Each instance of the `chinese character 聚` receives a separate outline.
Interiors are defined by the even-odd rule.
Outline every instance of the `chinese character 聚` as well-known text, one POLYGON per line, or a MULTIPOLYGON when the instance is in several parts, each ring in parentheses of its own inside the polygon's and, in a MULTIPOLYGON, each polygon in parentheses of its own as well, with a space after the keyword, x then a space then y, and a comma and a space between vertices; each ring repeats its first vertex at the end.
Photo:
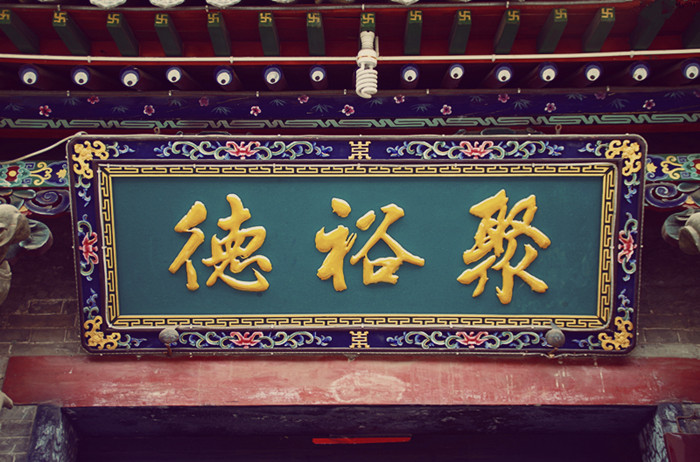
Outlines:
POLYGON ((493 251, 493 254, 473 267, 464 271, 457 279, 461 283, 467 285, 479 278, 478 284, 473 293, 473 297, 480 296, 488 279, 487 272, 489 268, 502 272, 502 288, 496 288, 497 296, 502 304, 509 304, 512 299, 514 276, 519 276, 534 292, 543 293, 549 288, 545 282, 525 271, 538 255, 537 250, 529 244, 524 245, 525 255, 515 266, 511 266, 510 261, 514 256, 517 246, 517 237, 523 235, 529 236, 540 248, 547 248, 551 242, 547 236, 531 224, 537 209, 535 196, 532 195, 516 203, 507 214, 508 198, 504 189, 495 195, 471 207, 470 213, 482 219, 474 237, 475 243, 472 248, 463 253, 463 262, 468 265, 481 259, 493 251), (522 212, 522 220, 516 220, 516 216, 522 212), (504 250, 504 239, 508 245, 504 250), (502 258, 496 263, 498 257, 502 258))

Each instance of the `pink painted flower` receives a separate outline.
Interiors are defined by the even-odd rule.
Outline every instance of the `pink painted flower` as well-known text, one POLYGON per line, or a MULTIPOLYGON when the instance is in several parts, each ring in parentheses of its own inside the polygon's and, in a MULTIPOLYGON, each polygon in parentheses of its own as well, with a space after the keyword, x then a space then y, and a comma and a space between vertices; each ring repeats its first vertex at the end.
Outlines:
POLYGON ((700 91, 698 90, 694 90, 693 93, 695 97, 700 98, 700 91))
POLYGON ((97 234, 93 231, 89 236, 87 235, 82 239, 82 244, 79 248, 85 261, 89 263, 96 264, 100 261, 97 254, 98 246, 96 245, 97 241, 97 234))
POLYGON ((153 106, 151 105, 145 105, 144 108, 143 112, 145 115, 152 116, 155 112, 155 110, 153 106))
POLYGON ((451 106, 444 104, 440 111, 443 115, 445 115, 446 116, 452 114, 452 110, 451 106))
POLYGON ((599 100, 603 100, 607 97, 606 92, 597 92, 595 93, 594 94, 595 98, 599 100))
POLYGON ((499 94, 498 97, 498 101, 502 103, 505 103, 509 101, 510 97, 508 94, 499 94))
POLYGON ((547 103, 545 107, 545 111, 549 113, 556 111, 557 108, 556 107, 555 103, 547 103))
POLYGON ((399 94, 394 97, 394 100, 396 104, 401 104, 405 102, 405 98, 404 95, 399 94))
POLYGON ((487 141, 481 142, 475 141, 473 145, 468 141, 463 141, 459 143, 461 148, 460 150, 465 156, 475 158, 482 158, 488 155, 493 149, 493 141, 487 141))
POLYGON ((262 112, 259 106, 252 106, 250 109, 250 114, 256 117, 262 112))
POLYGON ((200 107, 205 107, 209 105, 209 98, 205 96, 203 96, 198 100, 200 107))
POLYGON ((91 104, 93 104, 93 105, 99 102, 100 100, 98 96, 94 95, 88 97, 87 101, 91 104))
POLYGON ((247 144, 243 142, 239 144, 234 141, 229 141, 226 143, 226 147, 231 149, 225 149, 225 151, 234 156, 244 158, 251 157, 255 156, 255 155, 258 150, 257 148, 260 146, 260 142, 256 141, 253 141, 247 144))
POLYGON ((300 104, 304 104, 308 102, 309 100, 309 96, 305 95, 300 95, 298 98, 298 100, 300 104))
POLYGON ((242 346, 245 350, 260 343, 260 338, 263 337, 263 332, 257 331, 252 333, 248 332, 242 334, 238 332, 231 332, 229 336, 233 337, 232 343, 237 346, 242 346))
POLYGON ((461 345, 467 346, 471 349, 475 349, 475 347, 480 345, 487 341, 482 337, 489 333, 485 331, 481 331, 475 334, 473 331, 468 334, 466 332, 461 331, 455 333, 459 337, 457 340, 461 345))
POLYGON ((621 250, 620 251, 617 258, 619 263, 623 263, 623 260, 629 262, 633 255, 634 251, 637 247, 631 234, 623 230, 621 230, 618 234, 619 243, 617 248, 621 250))
POLYGON ((45 105, 39 107, 39 114, 46 117, 50 117, 49 116, 52 111, 51 108, 47 105, 45 105))
POLYGON ((355 111, 353 106, 349 105, 345 105, 341 112, 346 116, 351 116, 355 111))
POLYGON ((656 105, 653 99, 649 99, 644 102, 643 107, 644 109, 649 110, 653 109, 655 106, 656 105))

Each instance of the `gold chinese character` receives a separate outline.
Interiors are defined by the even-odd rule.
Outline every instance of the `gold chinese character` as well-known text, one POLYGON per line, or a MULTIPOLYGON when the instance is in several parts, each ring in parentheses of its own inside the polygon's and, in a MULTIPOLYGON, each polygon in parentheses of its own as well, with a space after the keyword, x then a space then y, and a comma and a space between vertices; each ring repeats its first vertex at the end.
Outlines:
MULTIPOLYGON (((422 258, 414 255, 404 249, 397 241, 387 234, 388 227, 404 215, 404 210, 392 203, 381 208, 385 215, 383 220, 361 250, 350 258, 350 263, 354 265, 363 258, 363 281, 365 285, 381 282, 396 284, 398 277, 395 273, 404 261, 411 263, 417 266, 423 266, 426 261, 422 258), (380 239, 384 241, 394 253, 396 257, 387 257, 370 260, 368 256, 369 251, 380 239), (378 271, 373 269, 379 265, 378 271)), ((372 211, 371 218, 366 225, 361 220, 371 215, 366 215, 358 220, 358 227, 364 230, 368 228, 374 220, 374 214, 372 211)))
MULTIPOLYGON (((420 266, 424 265, 425 260, 406 251, 397 241, 387 234, 388 227, 404 215, 404 210, 392 203, 380 209, 385 213, 385 217, 373 234, 358 253, 351 257, 350 263, 354 265, 363 258, 363 283, 367 285, 382 282, 396 284, 398 277, 395 273, 404 261, 420 266), (368 256, 369 250, 382 239, 394 253, 395 257, 386 257, 370 260, 368 256), (381 267, 375 271, 376 266, 381 267)), ((345 226, 340 225, 327 234, 324 227, 316 233, 316 247, 319 251, 329 253, 316 274, 320 279, 326 280, 332 277, 335 291, 344 291, 346 287, 343 270, 344 259, 351 249, 357 237, 355 233, 351 234, 345 226)), ((350 205, 342 199, 332 198, 332 208, 335 213, 343 218, 347 217, 351 211, 350 205)), ((365 231, 372 225, 376 218, 374 212, 370 211, 357 220, 356 225, 359 229, 365 231)))
POLYGON ((252 268, 257 281, 242 281, 223 273, 228 266, 233 274, 238 274, 251 264, 257 263, 261 270, 267 272, 271 271, 272 267, 270 260, 263 255, 251 256, 263 245, 266 235, 265 227, 259 226, 241 229, 241 224, 251 218, 250 209, 244 208, 241 200, 236 194, 228 194, 227 199, 231 208, 231 217, 218 219, 218 227, 230 233, 224 238, 219 240, 215 234, 211 239, 212 257, 201 261, 207 266, 213 266, 214 270, 206 283, 210 288, 219 278, 232 288, 243 291, 259 292, 267 290, 269 283, 260 272, 252 268), (245 246, 244 244, 247 238, 251 238, 245 246))
POLYGON ((368 337, 369 331, 349 331, 351 336, 351 340, 350 349, 369 349, 370 346, 368 342, 368 337))
POLYGON ((517 265, 511 267, 510 260, 514 256, 517 246, 517 237, 524 234, 530 237, 540 248, 547 248, 551 242, 549 238, 531 224, 537 209, 535 196, 531 195, 515 204, 506 216, 508 197, 503 189, 494 196, 471 207, 470 213, 482 219, 474 237, 475 243, 473 247, 463 253, 463 261, 468 265, 480 259, 493 251, 492 255, 474 267, 464 271, 457 279, 462 284, 469 284, 478 278, 479 282, 473 293, 474 298, 481 294, 488 279, 487 271, 491 268, 502 272, 502 288, 496 288, 497 295, 502 304, 508 304, 512 301, 513 280, 516 275, 529 285, 534 292, 543 293, 549 288, 546 283, 525 271, 538 255, 537 250, 529 244, 524 244, 525 255, 517 265), (514 219, 522 212, 522 220, 514 219), (504 240, 508 243, 504 254, 504 240), (503 255, 502 259, 496 263, 497 257, 503 255))
POLYGON ((186 286, 190 291, 196 291, 199 287, 197 279, 196 271, 192 264, 191 257, 195 251, 204 241, 204 233, 196 226, 202 223, 206 219, 207 211, 203 203, 196 201, 187 213, 176 225, 174 229, 178 233, 188 232, 192 234, 185 245, 170 266, 169 271, 174 275, 185 262, 186 268, 187 281, 186 286))
MULTIPOLYGON (((349 236, 349 231, 347 227, 339 225, 336 229, 326 234, 324 227, 316 233, 315 241, 316 247, 319 251, 328 253, 322 265, 317 272, 317 276, 322 280, 326 280, 333 276, 333 285, 335 290, 340 292, 347 289, 344 276, 343 266, 345 257, 352 247, 356 238, 356 233, 349 236)), ((331 203, 333 211, 340 216, 344 218, 348 216, 351 210, 350 206, 346 201, 337 198, 333 198, 331 203)))

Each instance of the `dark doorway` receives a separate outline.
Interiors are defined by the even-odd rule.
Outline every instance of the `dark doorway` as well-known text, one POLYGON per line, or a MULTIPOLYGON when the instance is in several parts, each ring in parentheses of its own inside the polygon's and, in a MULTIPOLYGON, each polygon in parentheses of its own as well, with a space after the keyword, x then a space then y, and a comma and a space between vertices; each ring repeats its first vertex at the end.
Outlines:
POLYGON ((582 461, 641 461, 637 435, 642 427, 654 414, 654 407, 622 406, 618 407, 500 406, 469 407, 447 406, 305 406, 301 407, 182 407, 160 408, 64 408, 64 415, 78 435, 78 460, 83 461, 328 461, 430 461, 434 460, 467 461, 582 461), (344 437, 351 443, 360 437, 397 437, 410 438, 407 442, 365 444, 314 444, 314 438, 344 437))

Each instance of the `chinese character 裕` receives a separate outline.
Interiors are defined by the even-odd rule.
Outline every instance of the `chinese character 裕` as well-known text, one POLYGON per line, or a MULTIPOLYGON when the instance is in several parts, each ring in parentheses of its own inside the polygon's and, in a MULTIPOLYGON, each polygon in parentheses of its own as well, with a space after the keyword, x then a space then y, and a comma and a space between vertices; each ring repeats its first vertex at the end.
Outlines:
MULTIPOLYGON (((404 262, 408 262, 417 266, 424 266, 425 260, 407 251, 393 238, 388 233, 388 227, 404 215, 404 210, 393 203, 380 208, 385 215, 382 221, 360 251, 350 258, 350 262, 353 266, 362 259, 363 263, 363 283, 367 285, 381 282, 396 284, 398 277, 395 273, 404 262), (381 239, 394 252, 395 256, 378 258, 370 260, 368 253, 381 239)), ((328 254, 316 275, 323 281, 333 277, 333 286, 336 291, 344 291, 347 287, 344 277, 343 268, 344 259, 353 246, 357 236, 355 233, 350 234, 347 227, 340 225, 327 234, 324 227, 316 233, 315 243, 317 250, 328 254)), ((351 211, 350 205, 342 199, 332 198, 332 210, 342 218, 347 217, 351 211)), ((365 232, 373 224, 376 218, 374 211, 370 211, 357 220, 356 227, 365 232)))
POLYGON ((504 189, 495 195, 473 206, 469 210, 471 214, 481 218, 474 239, 475 243, 472 248, 463 253, 463 262, 468 265, 481 259, 493 251, 493 254, 473 267, 464 271, 457 279, 461 283, 467 285, 479 278, 478 284, 473 293, 473 297, 480 296, 488 279, 487 272, 489 268, 502 272, 502 288, 496 288, 497 296, 502 304, 509 304, 512 299, 514 276, 519 276, 534 292, 543 293, 549 288, 545 282, 525 271, 538 255, 537 250, 529 244, 524 245, 525 255, 514 267, 510 264, 517 247, 517 237, 523 235, 529 236, 540 248, 547 248, 551 242, 547 236, 531 224, 537 210, 536 197, 532 195, 516 203, 507 214, 508 198, 504 189), (523 213, 522 220, 516 220, 516 215, 523 213), (504 250, 504 240, 507 245, 504 250), (498 257, 502 258, 497 262, 498 257))

